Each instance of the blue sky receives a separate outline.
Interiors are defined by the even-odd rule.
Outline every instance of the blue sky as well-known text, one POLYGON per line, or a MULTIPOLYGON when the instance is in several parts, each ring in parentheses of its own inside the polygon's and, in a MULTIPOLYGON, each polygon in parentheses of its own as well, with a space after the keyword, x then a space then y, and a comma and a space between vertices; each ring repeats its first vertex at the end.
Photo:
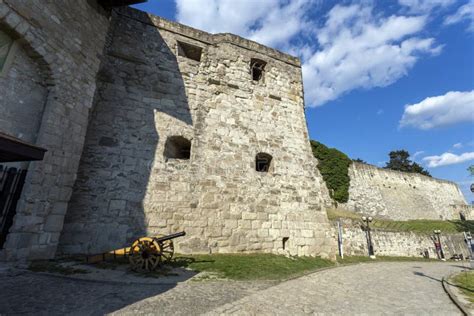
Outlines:
POLYGON ((352 158, 359 158, 378 166, 384 166, 390 150, 405 149, 412 153, 412 158, 426 168, 435 177, 451 180, 458 183, 468 202, 474 201, 474 195, 468 190, 473 179, 466 170, 474 161, 474 1, 438 0, 346 1, 298 0, 150 0, 134 7, 159 16, 214 33, 231 32, 297 56, 302 60, 307 121, 310 137, 346 153, 352 158))

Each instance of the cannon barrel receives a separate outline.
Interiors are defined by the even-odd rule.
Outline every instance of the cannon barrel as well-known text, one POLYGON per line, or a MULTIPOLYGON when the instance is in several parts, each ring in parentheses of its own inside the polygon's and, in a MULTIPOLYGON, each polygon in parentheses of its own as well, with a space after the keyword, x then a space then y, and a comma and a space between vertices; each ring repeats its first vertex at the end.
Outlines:
POLYGON ((155 237, 154 239, 158 242, 162 242, 176 238, 181 237, 186 235, 185 231, 181 231, 183 232, 180 232, 164 236, 160 237, 155 237))

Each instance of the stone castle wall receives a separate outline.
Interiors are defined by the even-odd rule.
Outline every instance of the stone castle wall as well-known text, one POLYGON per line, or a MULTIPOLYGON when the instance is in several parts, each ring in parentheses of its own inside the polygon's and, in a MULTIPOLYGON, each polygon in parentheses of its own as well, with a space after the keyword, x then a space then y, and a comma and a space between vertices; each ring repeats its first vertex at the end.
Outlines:
MULTIPOLYGON (((17 43, 11 45, 10 55, 11 63, 6 64, 0 76, 0 131, 33 144, 36 140, 43 112, 48 90, 45 82, 46 76, 35 60, 27 54, 27 50, 19 44, 17 43)), ((16 39, 0 29, 3 36, 8 36, 12 42, 16 39)))
POLYGON ((448 181, 432 178, 418 174, 407 173, 378 168, 374 166, 353 162, 349 169, 350 182, 349 195, 349 202, 340 205, 349 210, 369 215, 396 220, 425 219, 460 219, 458 208, 463 208, 466 204, 463 195, 455 183, 448 181))
MULTIPOLYGON (((48 149, 43 161, 20 164, 28 174, 7 241, 0 253, 0 258, 52 258, 60 242, 60 252, 68 254, 95 253, 125 246, 137 237, 186 230, 187 236, 176 241, 179 252, 265 252, 332 257, 335 251, 335 235, 324 210, 329 198, 310 149, 304 111, 301 65, 298 59, 231 34, 210 34, 130 9, 113 10, 112 17, 93 1, 50 1, 0 0, 0 30, 15 39, 17 48, 7 72, 0 73, 0 131, 48 149), (169 159, 165 153, 170 150, 166 145, 175 137, 191 142, 190 159, 169 159), (258 81, 252 79, 250 64, 254 58, 266 62, 264 77, 258 81), (272 161, 268 172, 258 172, 255 167, 258 153, 271 155, 272 161), (191 48, 191 56, 201 49, 200 61, 182 55, 184 47, 178 48, 178 41, 191 48)), ((393 219, 438 218, 458 218, 460 212, 472 220, 472 208, 467 207, 459 189, 452 183, 417 175, 394 172, 356 163, 351 166, 350 200, 344 207, 360 212, 393 219)))
POLYGON ((474 205, 464 204, 466 205, 460 204, 455 204, 457 205, 452 205, 451 209, 453 218, 457 219, 459 218, 467 220, 474 220, 474 205))
POLYGON ((96 76, 100 62, 100 55, 103 49, 108 27, 108 19, 101 10, 94 6, 94 1, 78 1, 72 0, 52 1, 0 0, 0 30, 17 40, 18 47, 8 71, 0 79, 0 131, 7 133, 47 149, 44 161, 22 165, 28 169, 28 175, 16 211, 16 215, 5 245, 0 252, 0 257, 8 259, 29 258, 51 258, 55 254, 76 175, 83 146, 88 121, 88 117, 96 87, 96 76))
POLYGON ((304 114, 303 93, 300 63, 297 59, 231 34, 213 35, 129 9, 118 10, 112 21, 111 43, 99 75, 99 91, 87 135, 85 148, 61 239, 62 253, 96 253, 128 245, 133 239, 146 235, 165 234, 186 230, 187 236, 176 240, 177 252, 267 252, 332 257, 335 251, 334 236, 323 207, 326 188, 321 182, 310 148, 304 114), (190 160, 168 159, 164 156, 166 142, 174 136, 181 136, 191 141, 190 160), (202 49, 201 60, 197 61, 178 55, 177 40, 202 49), (253 57, 267 62, 263 81, 253 81, 250 72, 250 62, 253 57), (256 172, 256 155, 262 152, 273 156, 269 172, 256 172))
MULTIPOLYGON (((429 235, 416 234, 412 232, 383 231, 376 229, 372 229, 371 235, 375 256, 392 256, 421 257, 425 250, 428 250, 430 258, 437 258, 434 242, 429 235)), ((343 247, 344 255, 351 256, 368 256, 368 246, 366 233, 360 226, 349 220, 342 221, 343 243, 343 247)), ((465 258, 469 256, 469 251, 467 245, 464 240, 464 236, 461 232, 454 234, 442 234, 440 237, 441 243, 445 257, 449 258, 455 254, 462 254, 465 258)))

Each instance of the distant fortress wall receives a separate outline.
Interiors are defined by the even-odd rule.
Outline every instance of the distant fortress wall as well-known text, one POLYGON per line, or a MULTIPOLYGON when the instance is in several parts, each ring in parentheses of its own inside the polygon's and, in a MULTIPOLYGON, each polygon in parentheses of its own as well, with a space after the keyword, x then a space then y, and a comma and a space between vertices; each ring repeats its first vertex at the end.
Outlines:
POLYGON ((459 219, 462 211, 467 219, 471 219, 472 207, 468 206, 461 192, 456 184, 449 181, 432 178, 422 175, 402 172, 378 168, 371 165, 354 162, 349 169, 350 182, 349 195, 349 201, 341 205, 347 209, 368 215, 377 216, 395 220, 430 219, 459 219))

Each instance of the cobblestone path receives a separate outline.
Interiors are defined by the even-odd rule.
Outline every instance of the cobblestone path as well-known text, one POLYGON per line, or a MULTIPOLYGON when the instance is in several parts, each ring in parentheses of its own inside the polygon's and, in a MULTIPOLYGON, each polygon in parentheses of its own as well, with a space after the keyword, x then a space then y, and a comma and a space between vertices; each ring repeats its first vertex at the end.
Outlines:
POLYGON ((376 263, 350 266, 324 271, 286 282, 229 304, 224 305, 208 313, 209 315, 226 314, 251 315, 295 315, 308 314, 343 315, 460 315, 460 312, 444 292, 441 282, 442 277, 462 269, 462 264, 452 263, 434 263, 406 262, 404 263, 376 263))
POLYGON ((188 282, 176 284, 125 284, 106 282, 101 283, 27 272, 16 274, 0 273, 0 315, 14 315, 18 314, 37 315, 102 315, 119 311, 123 308, 123 312, 129 314, 174 315, 192 315, 201 314, 219 306, 261 290, 276 284, 275 282, 241 282, 219 281, 206 281, 188 282))
POLYGON ((330 314, 343 315, 366 314, 379 314, 458 315, 459 312, 443 291, 440 281, 441 277, 462 269, 461 265, 454 263, 430 263, 407 262, 403 263, 376 263, 350 266, 328 270, 278 284, 271 282, 247 282, 213 281, 190 282, 168 285, 150 285, 100 283, 47 276, 31 273, 24 273, 16 275, 0 274, 0 314, 72 315, 100 315, 110 313, 121 315, 147 314, 152 315, 189 315, 206 314, 271 315, 330 314))

